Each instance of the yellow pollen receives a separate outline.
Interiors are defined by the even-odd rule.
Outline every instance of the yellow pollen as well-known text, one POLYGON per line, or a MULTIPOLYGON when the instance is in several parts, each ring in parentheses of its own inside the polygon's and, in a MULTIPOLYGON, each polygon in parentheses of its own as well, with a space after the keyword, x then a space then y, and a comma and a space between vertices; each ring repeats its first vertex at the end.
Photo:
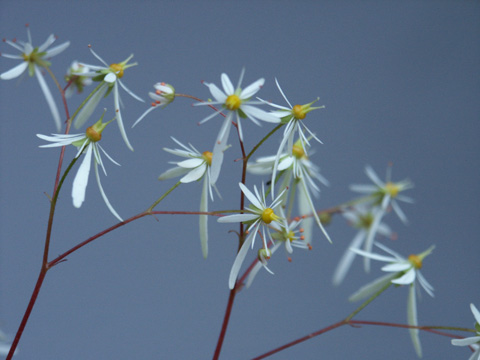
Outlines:
POLYGON ((385 191, 390 194, 391 197, 394 198, 397 196, 400 190, 399 186, 398 186, 392 182, 387 182, 385 186, 385 191))
POLYGON ((295 236, 294 232, 293 231, 289 231, 289 233, 287 235, 288 240, 291 242, 294 240, 295 236))
POLYGON ((261 218, 262 216, 262 221, 267 224, 271 224, 270 223, 278 218, 277 216, 271 208, 266 208, 262 213, 261 218))
POLYGON ((305 153, 303 147, 298 145, 293 145, 292 149, 292 153, 296 158, 300 159, 304 157, 305 155, 305 153))
POLYGON ((294 105, 292 109, 292 113, 296 119, 302 120, 303 119, 306 117, 306 112, 303 110, 301 105, 294 105))
POLYGON ((204 159, 209 166, 211 166, 212 160, 212 156, 213 156, 212 152, 206 151, 202 153, 204 159))
POLYGON ((91 141, 96 142, 100 140, 101 140, 102 134, 98 132, 91 126, 86 129, 86 135, 91 141))
POLYGON ((114 63, 110 65, 110 69, 113 70, 118 78, 122 78, 124 74, 124 70, 122 65, 115 63, 114 63))
POLYGON ((24 60, 25 61, 29 61, 29 56, 24 53, 23 52, 22 56, 24 60))
POLYGON ((418 255, 412 254, 408 257, 409 262, 417 269, 421 269, 422 267, 422 260, 418 255))
POLYGON ((225 107, 228 109, 233 111, 238 109, 241 105, 242 102, 238 95, 233 94, 233 95, 228 96, 225 102, 225 107))

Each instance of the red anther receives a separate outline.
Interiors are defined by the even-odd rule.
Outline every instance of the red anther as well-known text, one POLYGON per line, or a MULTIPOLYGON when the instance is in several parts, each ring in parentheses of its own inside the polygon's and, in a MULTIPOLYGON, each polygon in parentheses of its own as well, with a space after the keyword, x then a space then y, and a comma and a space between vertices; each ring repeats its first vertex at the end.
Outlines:
POLYGON ((4 42, 8 41, 4 38, 1 40, 4 42))
POLYGON ((25 27, 29 27, 29 23, 27 23, 26 22, 25 27))
POLYGON ((312 250, 312 248, 311 244, 309 244, 307 245, 309 250, 312 250))
POLYGON ((298 222, 300 220, 300 216, 299 218, 298 216, 293 219, 293 220, 298 222))
POLYGON ((248 236, 249 232, 248 229, 247 231, 246 229, 245 234, 247 234, 248 236))
POLYGON ((307 215, 302 215, 302 219, 306 219, 307 217, 307 215))
POLYGON ((292 262, 292 258, 291 257, 287 257, 287 260, 290 262, 292 262))
POLYGON ((167 84, 164 82, 159 83, 163 86, 165 86, 167 84))
POLYGON ((158 90, 157 90, 154 92, 158 95, 161 95, 162 93, 162 91, 158 90))
POLYGON ((15 39, 14 37, 12 40, 13 43, 16 43, 17 41, 16 37, 15 39))
POLYGON ((119 111, 119 109, 117 109, 114 111, 118 113, 119 111))
POLYGON ((155 107, 156 105, 155 101, 154 103, 153 101, 151 104, 152 107, 155 107))
POLYGON ((303 240, 301 241, 305 240, 305 236, 303 235, 301 235, 300 238, 300 240, 303 240))
POLYGON ((201 80, 201 83, 204 84, 204 80, 201 80))
POLYGON ((88 48, 91 48, 93 46, 90 44, 88 44, 88 48))
POLYGON ((158 100, 155 101, 156 104, 160 104, 161 102, 158 100))
POLYGON ((301 233, 305 232, 304 231, 304 228, 300 228, 299 231, 301 233))

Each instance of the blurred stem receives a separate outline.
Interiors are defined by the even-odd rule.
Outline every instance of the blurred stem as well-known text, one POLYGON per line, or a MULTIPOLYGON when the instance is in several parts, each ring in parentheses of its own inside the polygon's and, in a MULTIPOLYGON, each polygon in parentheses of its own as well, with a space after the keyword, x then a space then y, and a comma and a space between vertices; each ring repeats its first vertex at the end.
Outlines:
POLYGON ((361 311, 374 300, 387 289, 393 284, 389 281, 388 283, 384 285, 381 289, 374 294, 368 299, 363 303, 355 310, 348 316, 346 317, 344 321, 348 323, 355 316, 361 311))
POLYGON ((146 213, 151 213, 156 206, 167 196, 176 188, 182 183, 179 181, 174 185, 158 199, 146 210, 146 213))

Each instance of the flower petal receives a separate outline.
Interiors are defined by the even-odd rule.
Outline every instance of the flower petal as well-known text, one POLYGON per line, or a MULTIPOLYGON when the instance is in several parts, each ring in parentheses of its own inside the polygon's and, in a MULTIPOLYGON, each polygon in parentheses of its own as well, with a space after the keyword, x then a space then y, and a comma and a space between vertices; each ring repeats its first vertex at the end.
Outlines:
POLYGON ((104 96, 108 89, 108 83, 103 83, 101 87, 96 91, 79 112, 74 119, 74 125, 76 129, 77 129, 84 125, 98 105, 101 100, 104 96))
POLYGON ((83 202, 84 202, 86 189, 88 182, 88 177, 90 171, 93 147, 91 143, 87 148, 87 150, 84 156, 85 156, 78 170, 73 182, 72 190, 72 194, 73 204, 76 208, 80 208, 83 202))
POLYGON ((103 199, 108 208, 113 215, 121 222, 123 222, 123 220, 114 209, 112 205, 110 203, 105 193, 101 184, 99 175, 97 163, 95 163, 95 173, 99 189, 103 199))
POLYGON ((362 287, 356 292, 349 297, 349 301, 353 302, 364 299, 371 296, 377 292, 382 288, 388 284, 397 274, 387 274, 362 287))
POLYGON ((248 99, 250 98, 258 92, 264 84, 265 81, 264 78, 259 79, 242 90, 241 95, 240 94, 241 99, 248 99))
POLYGON ((416 272, 414 268, 413 267, 408 271, 405 274, 399 278, 395 279, 392 280, 392 283, 402 285, 406 285, 413 284, 415 280, 416 276, 416 272))
POLYGON ((207 168, 205 164, 204 166, 200 166, 194 169, 189 171, 185 176, 180 179, 180 182, 184 183, 188 183, 199 180, 205 173, 207 168))
POLYGON ((256 231, 252 231, 248 236, 239 251, 232 266, 231 271, 229 277, 229 288, 232 289, 235 287, 236 280, 239 272, 247 253, 250 246, 254 238, 254 233, 255 235, 256 231))
POLYGON ((19 76, 26 70, 28 66, 28 62, 25 61, 11 69, 1 74, 0 75, 0 79, 5 80, 9 80, 15 78, 19 76))
POLYGON ((334 273, 332 281, 334 285, 338 285, 342 282, 351 266, 356 255, 357 254, 349 249, 353 248, 358 249, 361 245, 364 240, 366 235, 365 231, 360 230, 355 236, 347 249, 344 253, 338 264, 334 273))
POLYGON ((50 58, 57 55, 65 50, 70 44, 70 42, 68 41, 66 42, 48 50, 46 53, 45 57, 48 58, 50 58))
MULTIPOLYGON (((224 90, 227 95, 231 95, 234 94, 235 90, 232 83, 227 74, 223 73, 221 75, 221 80, 222 86, 224 90)), ((213 93, 212 94, 213 96, 213 93)))
POLYGON ((118 127, 119 125, 120 132, 124 141, 128 148, 132 151, 134 150, 128 139, 124 126, 121 113, 120 110, 119 101, 118 82, 115 82, 113 86, 115 88, 113 89, 114 95, 114 101, 116 116, 118 127))
MULTIPOLYGON (((208 253, 208 215, 199 215, 199 224, 200 238, 203 257, 207 259, 208 253)), ((204 179, 201 197, 200 208, 200 212, 208 212, 208 179, 206 176, 204 179)))
MULTIPOLYGON (((414 326, 418 326, 416 305, 415 288, 414 284, 410 285, 410 286, 407 304, 407 324, 414 326)), ((416 352, 419 358, 423 357, 422 356, 422 350, 420 341, 419 336, 419 329, 411 328, 409 330, 412 341, 416 352)))
POLYGON ((60 131, 61 127, 61 121, 59 113, 56 105, 52 95, 39 69, 35 65, 35 74, 49 107, 53 117, 56 125, 57 131, 60 131))

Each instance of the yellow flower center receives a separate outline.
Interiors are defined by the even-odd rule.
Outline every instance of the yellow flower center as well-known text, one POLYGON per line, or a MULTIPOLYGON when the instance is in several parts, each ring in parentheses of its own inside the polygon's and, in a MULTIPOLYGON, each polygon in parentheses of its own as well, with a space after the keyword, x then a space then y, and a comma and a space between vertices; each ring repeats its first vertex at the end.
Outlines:
POLYGON ((418 255, 412 254, 408 257, 409 262, 417 269, 421 269, 422 267, 422 260, 418 255))
POLYGON ((204 159, 208 165, 209 166, 211 166, 212 160, 212 156, 213 156, 212 152, 206 151, 202 153, 202 155, 204 159))
POLYGON ((261 217, 263 222, 267 224, 270 224, 272 221, 280 219, 278 217, 271 208, 266 208, 262 213, 261 217))
POLYGON ((292 113, 295 118, 301 120, 305 118, 307 113, 304 110, 301 105, 294 105, 292 109, 292 113))
POLYGON ((305 156, 305 152, 302 146, 300 145, 293 145, 292 149, 292 153, 296 158, 300 159, 304 157, 305 156))
POLYGON ((295 240, 295 235, 293 231, 289 231, 287 235, 287 239, 291 242, 294 240, 295 240))
POLYGON ((385 191, 390 194, 391 197, 394 198, 397 196, 400 191, 400 187, 392 182, 388 182, 385 186, 385 191))
POLYGON ((115 63, 114 63, 109 66, 111 70, 115 73, 118 78, 122 78, 124 74, 124 69, 122 65, 115 63))
POLYGON ((86 128, 86 135, 91 141, 96 142, 102 139, 102 134, 94 129, 94 126, 93 126, 86 128))
POLYGON ((233 94, 233 95, 228 96, 225 102, 225 107, 228 109, 233 111, 238 109, 241 106, 242 102, 238 95, 233 94))

